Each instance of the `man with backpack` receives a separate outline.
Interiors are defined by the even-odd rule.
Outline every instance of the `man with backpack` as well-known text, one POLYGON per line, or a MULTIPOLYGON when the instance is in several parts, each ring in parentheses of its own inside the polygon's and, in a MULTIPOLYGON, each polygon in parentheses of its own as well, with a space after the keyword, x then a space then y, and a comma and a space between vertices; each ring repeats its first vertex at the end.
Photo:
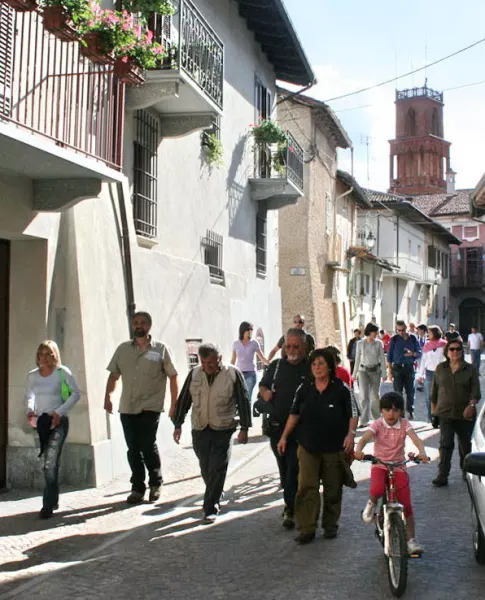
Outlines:
POLYGON ((414 419, 415 379, 414 363, 420 359, 422 352, 418 339, 415 335, 408 333, 405 321, 400 320, 396 322, 396 329, 397 333, 391 338, 387 355, 387 362, 389 378, 393 381, 394 390, 403 396, 403 389, 406 393, 406 409, 410 420, 414 419))
POLYGON ((284 498, 285 506, 283 516, 283 526, 287 529, 295 528, 294 513, 294 506, 298 483, 298 472, 297 441, 294 433, 289 436, 285 453, 282 457, 277 450, 277 446, 286 423, 297 389, 309 377, 309 365, 306 355, 306 334, 301 328, 291 328, 285 336, 285 357, 274 361, 269 365, 260 382, 259 391, 260 399, 257 403, 258 412, 268 415, 264 432, 269 438, 271 447, 277 461, 284 498))

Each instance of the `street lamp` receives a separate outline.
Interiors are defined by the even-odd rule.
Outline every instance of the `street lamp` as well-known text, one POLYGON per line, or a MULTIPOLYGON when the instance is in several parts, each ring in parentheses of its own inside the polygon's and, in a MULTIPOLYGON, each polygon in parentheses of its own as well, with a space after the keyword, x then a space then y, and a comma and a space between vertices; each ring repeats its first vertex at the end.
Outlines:
POLYGON ((369 250, 372 250, 374 248, 376 241, 376 239, 372 231, 369 231, 369 232, 366 237, 367 248, 368 246, 369 250))

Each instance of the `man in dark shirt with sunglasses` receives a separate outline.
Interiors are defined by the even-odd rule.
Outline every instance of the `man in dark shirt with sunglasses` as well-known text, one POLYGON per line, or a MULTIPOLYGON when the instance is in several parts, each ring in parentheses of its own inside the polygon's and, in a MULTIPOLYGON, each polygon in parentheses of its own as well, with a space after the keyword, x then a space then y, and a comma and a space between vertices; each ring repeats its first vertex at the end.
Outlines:
MULTIPOLYGON (((293 328, 302 330, 305 334, 306 338, 305 344, 306 358, 308 358, 310 354, 315 348, 316 345, 314 337, 310 334, 304 329, 305 321, 305 316, 298 314, 293 317, 293 328)), ((268 360, 271 361, 278 351, 281 350, 281 356, 283 359, 286 355, 285 344, 285 336, 283 335, 278 341, 275 347, 271 351, 268 357, 268 360)))

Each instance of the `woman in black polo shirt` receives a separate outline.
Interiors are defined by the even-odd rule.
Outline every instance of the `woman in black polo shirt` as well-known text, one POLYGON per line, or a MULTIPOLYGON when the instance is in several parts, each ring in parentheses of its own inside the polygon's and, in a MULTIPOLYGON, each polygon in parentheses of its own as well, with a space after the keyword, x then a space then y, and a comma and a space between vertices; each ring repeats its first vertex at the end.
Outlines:
POLYGON ((297 425, 298 453, 299 466, 298 489, 295 506, 295 516, 300 528, 300 533, 296 539, 299 544, 306 544, 314 539, 320 508, 319 487, 322 480, 324 489, 323 494, 324 505, 322 523, 325 538, 336 538, 341 509, 342 489, 344 484, 356 487, 351 474, 349 455, 352 451, 358 419, 358 411, 349 389, 336 375, 336 366, 335 357, 330 349, 318 349, 311 353, 310 359, 313 381, 303 383, 298 389, 284 431, 278 444, 278 450, 282 455, 285 451, 288 437, 297 425))

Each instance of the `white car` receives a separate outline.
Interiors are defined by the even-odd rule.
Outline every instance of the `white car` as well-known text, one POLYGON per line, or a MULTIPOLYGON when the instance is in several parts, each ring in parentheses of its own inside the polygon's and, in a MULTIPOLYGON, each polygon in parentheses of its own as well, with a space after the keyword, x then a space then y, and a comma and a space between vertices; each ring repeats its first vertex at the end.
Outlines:
POLYGON ((484 402, 476 422, 472 438, 472 452, 465 458, 464 469, 467 473, 467 478, 468 488, 472 503, 472 515, 474 528, 473 537, 474 550, 476 561, 480 564, 485 565, 485 404, 484 402))

